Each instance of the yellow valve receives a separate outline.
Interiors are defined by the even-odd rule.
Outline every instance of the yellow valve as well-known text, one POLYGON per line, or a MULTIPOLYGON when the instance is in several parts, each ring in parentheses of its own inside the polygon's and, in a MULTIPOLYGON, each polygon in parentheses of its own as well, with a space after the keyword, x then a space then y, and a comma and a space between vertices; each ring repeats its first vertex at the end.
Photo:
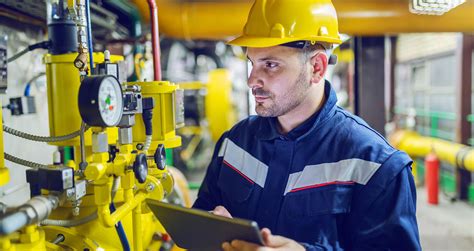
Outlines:
POLYGON ((92 163, 88 165, 84 172, 86 179, 91 180, 98 180, 102 178, 106 173, 107 169, 107 165, 105 165, 101 163, 92 163))
POLYGON ((93 157, 93 163, 90 163, 85 170, 84 174, 88 180, 92 180, 95 181, 101 179, 107 172, 108 166, 107 162, 109 157, 107 153, 94 153, 92 159, 93 157))

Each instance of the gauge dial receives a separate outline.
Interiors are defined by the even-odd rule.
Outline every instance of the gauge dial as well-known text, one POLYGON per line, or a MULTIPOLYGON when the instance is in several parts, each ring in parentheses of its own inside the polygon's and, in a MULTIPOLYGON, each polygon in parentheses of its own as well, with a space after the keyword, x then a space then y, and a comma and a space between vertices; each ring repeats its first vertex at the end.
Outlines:
POLYGON ((117 85, 113 78, 107 78, 102 81, 100 86, 98 94, 99 106, 100 114, 105 124, 110 125, 116 125, 119 121, 121 117, 122 113, 122 93, 120 85, 117 85))
POLYGON ((110 127, 115 126, 120 122, 123 112, 123 99, 121 86, 117 79, 112 76, 103 75, 101 76, 95 76, 87 77, 82 81, 79 92, 79 108, 81 116, 86 123, 91 126, 110 127))

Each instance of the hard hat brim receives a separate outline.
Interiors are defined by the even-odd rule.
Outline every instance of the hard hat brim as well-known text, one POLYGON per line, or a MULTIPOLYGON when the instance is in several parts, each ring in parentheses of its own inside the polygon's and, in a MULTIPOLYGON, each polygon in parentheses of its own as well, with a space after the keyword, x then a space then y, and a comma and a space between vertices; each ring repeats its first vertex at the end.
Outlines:
POLYGON ((240 36, 226 43, 232 45, 238 46, 255 48, 270 47, 296 41, 310 41, 326 43, 335 44, 341 44, 342 42, 340 39, 336 39, 331 37, 322 37, 322 36, 306 38, 298 38, 290 37, 284 38, 270 37, 266 37, 240 36))

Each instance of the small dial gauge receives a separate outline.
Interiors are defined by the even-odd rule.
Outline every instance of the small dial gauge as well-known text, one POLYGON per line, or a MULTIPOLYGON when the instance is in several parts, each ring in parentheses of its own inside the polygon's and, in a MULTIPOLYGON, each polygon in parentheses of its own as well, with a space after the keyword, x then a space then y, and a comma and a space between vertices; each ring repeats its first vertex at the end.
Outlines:
MULTIPOLYGON (((120 120, 123 107, 122 106, 122 94, 121 90, 117 90, 117 86, 115 82, 110 79, 112 78, 106 78, 102 83, 99 89, 98 97, 99 103, 99 107, 101 116, 104 122, 109 125, 115 125, 120 120)), ((119 84, 118 88, 121 88, 119 84)))
POLYGON ((82 82, 79 92, 79 110, 84 121, 89 125, 93 126, 110 127, 115 126, 120 122, 123 111, 123 101, 121 85, 114 76, 104 76, 96 76, 86 77, 82 82))

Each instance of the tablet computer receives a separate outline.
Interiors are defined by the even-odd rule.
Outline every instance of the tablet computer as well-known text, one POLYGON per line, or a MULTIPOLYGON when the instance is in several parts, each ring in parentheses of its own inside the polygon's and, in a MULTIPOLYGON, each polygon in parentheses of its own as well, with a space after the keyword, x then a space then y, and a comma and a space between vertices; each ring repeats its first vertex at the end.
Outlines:
POLYGON ((262 245, 263 243, 259 228, 256 222, 237 218, 229 218, 212 214, 206 211, 195 209, 187 208, 180 206, 149 199, 147 199, 148 206, 160 222, 176 244, 181 248, 192 250, 214 251, 221 250, 221 246, 223 242, 229 242, 236 239, 247 241, 262 245))

